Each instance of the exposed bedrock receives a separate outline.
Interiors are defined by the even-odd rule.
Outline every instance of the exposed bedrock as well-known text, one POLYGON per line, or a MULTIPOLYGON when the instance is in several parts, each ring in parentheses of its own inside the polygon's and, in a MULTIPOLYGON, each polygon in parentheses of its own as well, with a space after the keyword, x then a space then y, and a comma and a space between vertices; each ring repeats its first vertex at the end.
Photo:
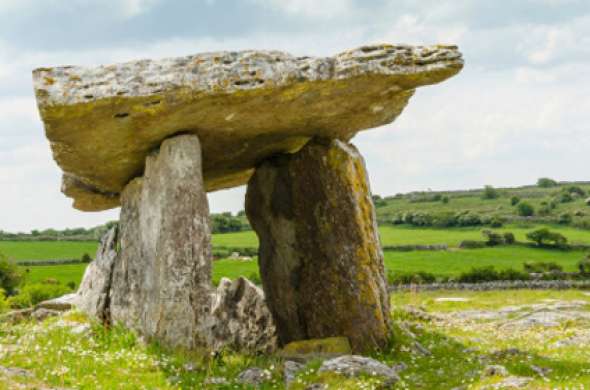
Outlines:
POLYGON ((275 328, 261 290, 244 279, 231 283, 224 280, 217 290, 211 285, 211 264, 209 215, 208 204, 202 177, 200 143, 195 135, 182 135, 165 140, 159 149, 148 156, 144 175, 128 184, 122 194, 122 206, 118 234, 112 230, 103 240, 95 261, 89 265, 79 292, 81 309, 93 317, 112 323, 120 323, 135 330, 148 339, 156 340, 165 346, 190 349, 208 347, 215 350, 228 347, 253 351, 271 352, 276 346, 275 328))
POLYGON ((382 252, 380 247, 375 214, 363 159, 354 146, 338 140, 322 141, 314 140, 293 155, 283 155, 267 161, 258 167, 248 184, 246 199, 246 213, 260 240, 259 264, 266 298, 276 323, 280 342, 285 344, 295 340, 341 336, 348 337, 354 351, 360 352, 384 346, 388 339, 391 327, 382 252))
POLYGON ((296 152, 312 137, 350 139, 359 131, 390 123, 400 114, 417 87, 438 83, 458 73, 464 64, 456 46, 415 46, 382 44, 362 47, 328 57, 297 57, 278 51, 215 52, 158 60, 143 60, 107 66, 87 67, 69 66, 37 69, 33 72, 34 86, 40 112, 55 160, 63 171, 62 191, 74 200, 74 207, 88 212, 116 207, 121 203, 121 193, 130 180, 143 174, 146 156, 166 138, 182 132, 197 134, 202 144, 204 185, 207 191, 233 187, 247 182, 257 164, 275 154, 296 152))

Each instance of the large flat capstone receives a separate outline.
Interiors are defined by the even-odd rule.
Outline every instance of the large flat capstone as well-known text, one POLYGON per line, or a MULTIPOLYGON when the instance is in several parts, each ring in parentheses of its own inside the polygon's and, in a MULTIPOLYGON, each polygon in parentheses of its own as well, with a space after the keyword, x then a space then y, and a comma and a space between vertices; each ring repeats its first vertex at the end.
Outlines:
POLYGON ((296 57, 277 51, 216 52, 155 61, 144 60, 109 66, 87 67, 68 66, 36 69, 33 73, 35 90, 40 111, 55 159, 63 171, 63 192, 74 199, 74 207, 88 212, 118 207, 123 188, 135 177, 142 175, 147 155, 171 135, 182 133, 197 133, 202 145, 204 183, 207 191, 237 186, 247 182, 257 164, 276 153, 295 153, 312 137, 347 140, 361 130, 390 123, 400 114, 417 87, 440 82, 456 74, 463 66, 461 55, 455 46, 414 46, 383 44, 358 48, 328 58, 296 57))

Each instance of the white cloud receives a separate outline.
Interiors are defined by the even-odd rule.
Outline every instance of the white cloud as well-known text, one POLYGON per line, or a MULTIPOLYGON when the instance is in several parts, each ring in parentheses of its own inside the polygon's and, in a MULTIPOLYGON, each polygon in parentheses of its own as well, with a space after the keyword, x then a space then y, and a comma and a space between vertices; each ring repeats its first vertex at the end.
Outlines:
POLYGON ((331 19, 351 15, 357 8, 352 0, 271 0, 249 0, 254 3, 262 6, 278 10, 296 16, 301 16, 311 18, 331 19))
MULTIPOLYGON (((49 227, 90 226, 116 217, 117 211, 102 213, 82 213, 71 208, 71 201, 59 192, 60 171, 52 159, 34 103, 30 72, 34 67, 67 64, 102 64, 142 58, 156 58, 189 54, 203 51, 253 49, 281 49, 297 55, 329 55, 351 47, 373 42, 409 43, 414 44, 459 43, 466 60, 466 67, 460 75, 442 84, 418 90, 404 113, 391 125, 359 134, 354 141, 365 156, 374 191, 385 195, 417 189, 478 187, 484 184, 515 185, 533 182, 538 176, 553 176, 559 179, 584 179, 587 175, 590 134, 587 127, 590 99, 586 91, 590 90, 590 15, 580 15, 565 22, 552 24, 508 23, 481 27, 475 22, 480 2, 463 0, 450 2, 430 1, 417 3, 410 1, 390 2, 368 14, 352 1, 272 0, 248 0, 264 7, 277 10, 290 17, 308 19, 310 27, 298 32, 267 31, 262 27, 250 33, 232 37, 206 36, 137 42, 91 50, 32 51, 0 42, 0 187, 0 203, 15 206, 2 210, 0 229, 21 230, 49 227), (323 23, 330 19, 329 30, 323 23)), ((84 3, 117 8, 126 19, 148 12, 155 2, 136 0, 95 2, 75 0, 74 8, 84 3)), ((243 208, 244 187, 210 194, 211 211, 238 210, 243 208)), ((29 0, 10 1, 0 0, 0 16, 10 7, 25 7, 29 0)))

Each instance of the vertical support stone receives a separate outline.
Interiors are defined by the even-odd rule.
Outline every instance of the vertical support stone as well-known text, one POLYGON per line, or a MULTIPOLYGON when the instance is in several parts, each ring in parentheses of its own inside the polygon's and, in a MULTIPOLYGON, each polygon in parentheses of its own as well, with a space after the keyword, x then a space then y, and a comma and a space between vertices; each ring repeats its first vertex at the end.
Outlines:
POLYGON ((210 326, 210 313, 212 301, 210 232, 208 203, 203 183, 200 142, 195 135, 182 135, 165 140, 158 151, 147 157, 144 177, 135 179, 127 185, 121 196, 122 204, 120 223, 120 245, 118 258, 114 266, 110 297, 110 315, 113 323, 119 322, 138 331, 149 339, 156 339, 166 346, 192 348, 208 344, 206 328, 210 326))
POLYGON ((260 240, 259 264, 266 299, 276 322, 281 344, 302 339, 341 336, 348 337, 354 350, 359 352, 385 346, 391 330, 388 297, 384 272, 383 256, 380 246, 375 214, 363 159, 354 146, 337 140, 329 141, 312 141, 295 155, 280 156, 259 166, 248 184, 246 199, 246 211, 250 221, 260 240))

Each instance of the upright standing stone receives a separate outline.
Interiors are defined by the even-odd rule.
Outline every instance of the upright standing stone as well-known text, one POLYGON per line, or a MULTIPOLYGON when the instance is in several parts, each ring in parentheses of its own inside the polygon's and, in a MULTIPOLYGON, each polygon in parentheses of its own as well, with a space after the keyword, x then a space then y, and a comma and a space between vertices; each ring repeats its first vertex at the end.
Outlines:
POLYGON ((295 340, 336 336, 348 336, 354 351, 363 351, 386 345, 390 329, 389 305, 384 274, 383 256, 380 246, 374 209, 363 159, 353 145, 336 140, 323 142, 313 141, 296 154, 267 161, 258 167, 248 186, 246 198, 246 212, 260 240, 259 262, 265 295, 277 325, 280 342, 284 344, 295 340))
POLYGON ((203 184, 201 164, 201 151, 198 137, 191 135, 183 135, 165 140, 161 145, 159 151, 148 156, 144 176, 133 180, 123 191, 120 225, 120 254, 115 264, 111 289, 110 304, 111 319, 137 330, 148 338, 156 339, 168 346, 191 348, 208 344, 206 327, 210 326, 210 310, 212 302, 209 213, 207 199, 203 184))
POLYGON ((77 304, 80 309, 89 315, 105 323, 110 321, 109 311, 110 297, 110 293, 113 269, 117 256, 116 248, 117 244, 118 229, 115 225, 102 238, 94 260, 86 268, 78 293, 77 304))

